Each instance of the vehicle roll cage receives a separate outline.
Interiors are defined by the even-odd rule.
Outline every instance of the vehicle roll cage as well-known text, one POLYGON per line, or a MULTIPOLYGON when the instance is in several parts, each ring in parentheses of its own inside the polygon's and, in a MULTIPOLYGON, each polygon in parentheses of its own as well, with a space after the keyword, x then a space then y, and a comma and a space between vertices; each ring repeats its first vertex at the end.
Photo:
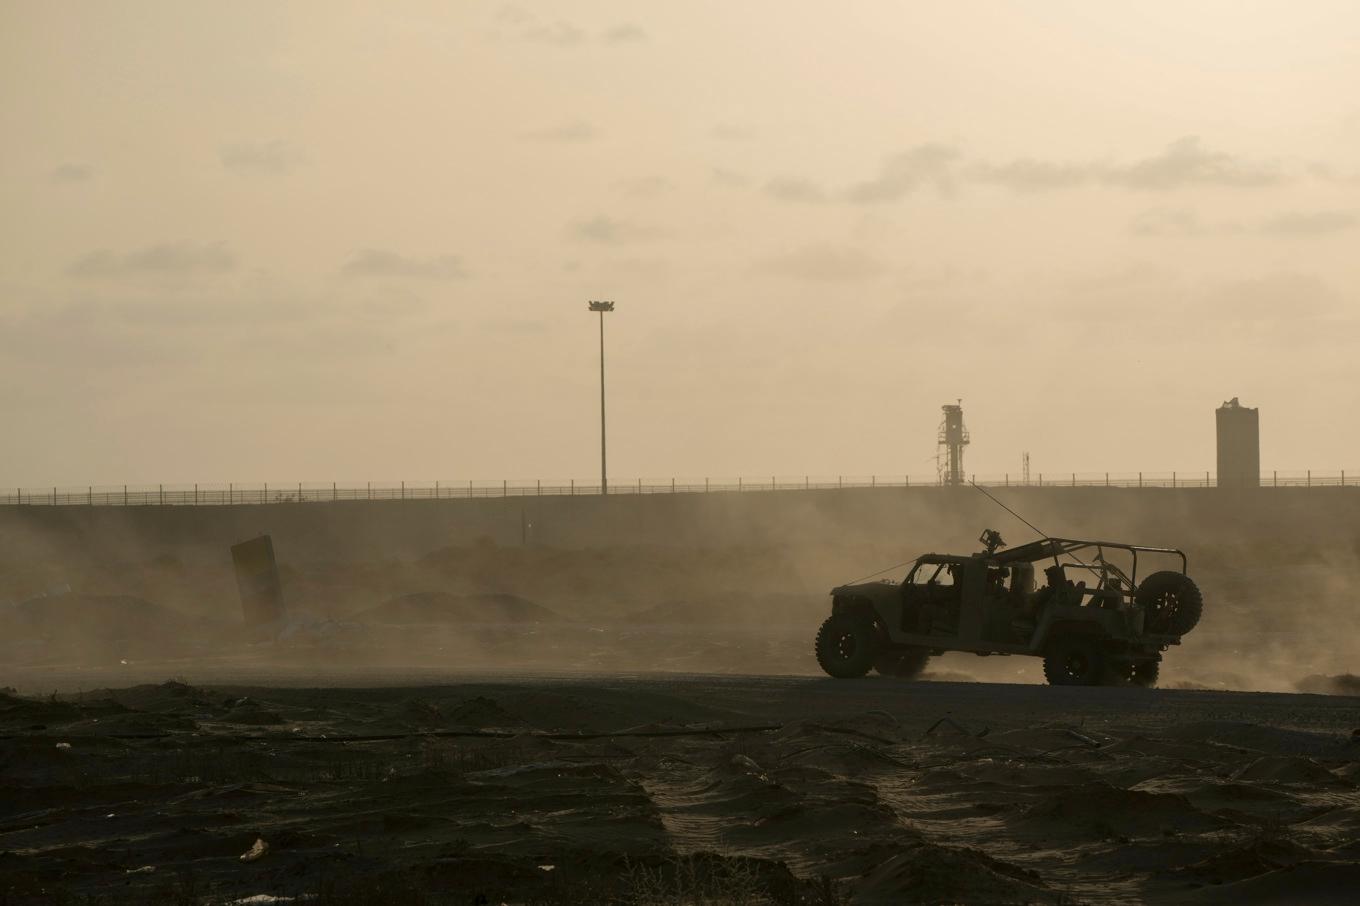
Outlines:
POLYGON ((1139 552, 1176 555, 1181 559, 1183 575, 1188 571, 1187 557, 1181 549, 1146 546, 1104 541, 1079 539, 1047 538, 993 553, 989 559, 999 564, 1022 562, 1032 563, 1051 558, 1058 564, 1060 556, 1074 555, 1077 551, 1096 548, 1096 561, 1117 570, 1115 566, 1104 559, 1105 548, 1127 551, 1132 555, 1133 562, 1129 582, 1130 587, 1136 584, 1139 552))

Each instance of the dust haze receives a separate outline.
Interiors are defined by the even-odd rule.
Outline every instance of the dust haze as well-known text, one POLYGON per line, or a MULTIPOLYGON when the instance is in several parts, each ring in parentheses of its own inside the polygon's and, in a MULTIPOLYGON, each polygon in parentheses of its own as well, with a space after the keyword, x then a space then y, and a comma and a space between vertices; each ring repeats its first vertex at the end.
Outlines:
MULTIPOLYGON (((331 677, 407 669, 698 672, 814 674, 809 635, 827 612, 829 588, 871 574, 899 581, 922 552, 974 551, 981 527, 998 527, 1012 546, 1034 538, 1032 530, 974 489, 922 488, 599 498, 545 498, 131 510, 69 515, 60 508, 13 509, 5 516, 7 595, 5 649, 21 686, 36 690, 176 675, 203 681, 263 671, 304 681, 313 669, 331 677), (273 532, 289 620, 279 637, 258 637, 244 623, 227 545, 261 528, 273 532)), ((1238 493, 1198 489, 1016 488, 992 492, 1047 533, 1183 548, 1208 602, 1203 623, 1166 655, 1165 686, 1246 691, 1287 691, 1360 671, 1355 603, 1360 586, 1360 525, 1349 488, 1271 489, 1238 493)), ((930 675, 950 679, 1043 682, 1036 660, 955 653, 932 660, 930 675)))

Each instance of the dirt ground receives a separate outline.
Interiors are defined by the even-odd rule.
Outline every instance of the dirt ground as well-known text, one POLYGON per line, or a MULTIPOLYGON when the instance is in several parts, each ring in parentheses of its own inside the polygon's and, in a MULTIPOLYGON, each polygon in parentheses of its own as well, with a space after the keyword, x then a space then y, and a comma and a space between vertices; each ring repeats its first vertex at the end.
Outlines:
MULTIPOLYGON (((6 784, 0 815, 0 903, 796 903, 1350 903, 1360 877, 1360 698, 1333 695, 1052 687, 1018 684, 669 674, 548 676, 270 670, 219 667, 215 686, 175 682, 0 698, 0 769, 6 784)), ((72 688, 98 676, 46 674, 53 685, 72 688)))

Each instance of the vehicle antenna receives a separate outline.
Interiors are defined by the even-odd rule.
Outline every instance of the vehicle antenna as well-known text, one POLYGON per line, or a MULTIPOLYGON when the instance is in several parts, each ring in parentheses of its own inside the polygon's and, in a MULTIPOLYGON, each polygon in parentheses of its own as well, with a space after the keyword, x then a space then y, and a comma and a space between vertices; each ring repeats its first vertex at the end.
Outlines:
POLYGON ((851 585, 859 583, 907 565, 914 563, 920 557, 915 557, 911 559, 898 564, 893 565, 845 584, 851 585))
MULTIPOLYGON (((999 506, 1012 516, 1023 522, 1031 528, 1047 541, 1053 541, 1047 532, 1045 532, 1032 522, 1007 506, 996 498, 992 497, 987 490, 977 483, 970 479, 967 483, 987 495, 987 499, 999 506)), ((1059 565, 1057 546, 1050 546, 1049 550, 1053 551, 1053 559, 1054 565, 1059 565)), ((1068 555, 1077 562, 1085 564, 1085 560, 1069 551, 1068 555)))
POLYGON ((983 488, 970 479, 969 484, 1026 525, 1046 540, 1051 540, 1048 535, 1023 517, 1010 507, 1003 503, 983 488))

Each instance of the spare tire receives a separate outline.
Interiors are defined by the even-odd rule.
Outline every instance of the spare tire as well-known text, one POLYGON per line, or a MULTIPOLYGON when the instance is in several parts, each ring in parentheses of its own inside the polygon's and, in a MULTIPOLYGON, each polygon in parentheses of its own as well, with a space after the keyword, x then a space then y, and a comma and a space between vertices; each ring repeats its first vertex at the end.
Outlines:
POLYGON ((855 678, 864 676, 874 664, 880 649, 878 632, 871 618, 862 614, 838 613, 829 617, 822 625, 817 634, 815 650, 818 663, 828 675, 838 678, 855 678))
POLYGON ((881 675, 909 679, 914 678, 922 672, 930 658, 930 649, 916 646, 901 648, 894 648, 883 651, 875 658, 874 669, 881 675))
POLYGON ((1188 576, 1174 571, 1161 571, 1148 576, 1139 586, 1134 601, 1144 609, 1144 631, 1157 634, 1182 635, 1192 630, 1201 618, 1203 602, 1200 590, 1188 576))

